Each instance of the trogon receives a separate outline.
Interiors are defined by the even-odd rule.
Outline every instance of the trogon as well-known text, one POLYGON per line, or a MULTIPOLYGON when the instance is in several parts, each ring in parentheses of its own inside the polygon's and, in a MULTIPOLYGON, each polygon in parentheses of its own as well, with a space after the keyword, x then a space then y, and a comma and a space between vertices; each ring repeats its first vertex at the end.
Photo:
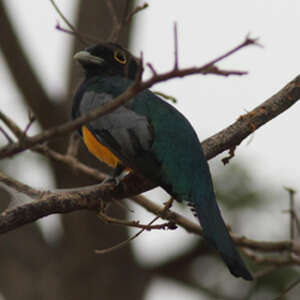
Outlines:
MULTIPOLYGON (((217 204, 208 164, 204 156, 200 142, 194 130, 186 118, 175 108, 148 90, 144 90, 135 96, 128 102, 109 113, 96 119, 81 127, 79 131, 88 150, 100 160, 116 170, 115 174, 120 174, 125 167, 140 173, 162 187, 178 201, 188 201, 193 207, 203 229, 204 237, 219 253, 233 275, 248 280, 253 279, 235 247, 224 222, 217 204)), ((126 50, 114 43, 101 43, 74 54, 74 59, 78 61, 83 68, 85 75, 84 79, 73 97, 72 118, 74 119, 108 103, 121 94, 132 85, 140 69, 140 61, 126 50)))

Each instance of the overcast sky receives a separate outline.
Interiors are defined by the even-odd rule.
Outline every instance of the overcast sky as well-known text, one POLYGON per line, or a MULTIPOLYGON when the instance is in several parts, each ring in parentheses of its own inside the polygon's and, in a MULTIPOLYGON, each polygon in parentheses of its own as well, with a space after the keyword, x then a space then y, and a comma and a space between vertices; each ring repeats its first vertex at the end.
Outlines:
MULTIPOLYGON (((252 37, 259 37, 263 47, 249 47, 219 63, 219 67, 250 71, 248 76, 224 78, 210 75, 206 76, 195 76, 163 83, 152 88, 176 97, 179 101, 176 106, 192 123, 201 140, 207 138, 235 121, 240 115, 244 114, 274 94, 299 73, 299 62, 300 44, 299 39, 300 17, 300 0, 231 0, 223 1, 213 0, 207 1, 191 0, 187 1, 177 0, 165 0, 163 1, 148 1, 150 6, 136 18, 136 24, 132 48, 133 53, 138 55, 142 50, 146 61, 151 62, 158 71, 165 71, 171 68, 173 60, 173 24, 175 20, 178 25, 179 47, 179 61, 181 67, 198 66, 225 52, 240 43, 249 32, 252 37)), ((299 166, 299 117, 300 105, 296 105, 254 133, 249 144, 249 137, 237 149, 234 161, 245 164, 259 184, 260 188, 271 186, 279 199, 287 196, 281 186, 289 186, 299 190, 300 171, 299 166)), ((17 22, 16 28, 22 35, 25 49, 30 54, 47 90, 54 96, 65 92, 66 76, 66 67, 70 53, 70 37, 55 30, 56 22, 59 18, 48 1, 22 0, 5 0, 11 14, 17 22)), ((18 100, 20 96, 14 89, 6 70, 0 53, 1 70, 0 75, 0 86, 2 93, 1 110, 26 122, 26 112, 24 108, 20 108, 18 100)), ((57 4, 72 22, 77 1, 73 0, 56 0, 57 4)), ((172 232, 161 243, 163 248, 178 241, 178 236, 172 232)), ((48 185, 40 175, 43 169, 39 168, 34 178, 35 184, 40 187, 48 185)), ((148 246, 155 245, 151 251, 151 257, 161 255, 161 249, 151 240, 148 246)), ((213 160, 213 173, 216 168, 223 168, 221 161, 224 153, 213 160)), ((138 241, 144 244, 146 240, 158 238, 149 234, 138 241)), ((193 239, 184 233, 178 233, 181 239, 193 239)), ((279 216, 286 203, 282 200, 282 207, 276 209, 279 216)), ((26 177, 20 168, 20 179, 27 181, 26 177)), ((147 300, 155 299, 150 289, 147 300)), ((191 294, 188 300, 197 299, 191 294)))

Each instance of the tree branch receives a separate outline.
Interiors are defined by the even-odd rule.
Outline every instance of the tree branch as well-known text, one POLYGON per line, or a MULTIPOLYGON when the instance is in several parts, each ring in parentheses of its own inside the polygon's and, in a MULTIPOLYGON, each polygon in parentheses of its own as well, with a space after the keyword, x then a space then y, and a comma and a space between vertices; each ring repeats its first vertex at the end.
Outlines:
MULTIPOLYGON (((43 191, 35 190, 0 173, 0 180, 11 187, 38 200, 4 211, 0 217, 0 233, 4 233, 48 215, 56 213, 65 213, 83 209, 92 210, 99 210, 100 202, 131 197, 133 201, 162 218, 175 223, 189 231, 201 235, 202 231, 199 225, 192 222, 180 215, 169 210, 162 215, 163 208, 155 204, 142 196, 133 196, 155 187, 154 184, 140 175, 131 173, 117 186, 111 183, 107 183, 90 187, 61 191, 43 191)), ((161 74, 154 72, 152 77, 148 80, 143 82, 138 80, 122 94, 107 105, 73 121, 51 129, 32 137, 27 137, 25 132, 21 131, 17 126, 2 113, 0 117, 17 137, 20 142, 7 145, 0 150, 0 158, 9 156, 20 152, 31 147, 33 151, 37 151, 93 177, 102 180, 104 175, 78 162, 72 155, 63 155, 52 150, 48 146, 39 144, 62 135, 73 130, 86 123, 115 109, 133 97, 142 90, 150 87, 155 83, 177 77, 181 77, 193 74, 209 74, 227 75, 236 74, 237 72, 219 70, 213 65, 217 62, 238 50, 256 41, 247 38, 244 42, 213 61, 201 67, 195 68, 179 69, 175 68, 167 73, 161 74)), ((206 158, 210 159, 223 151, 237 146, 251 133, 296 103, 300 97, 300 75, 287 84, 284 88, 247 114, 240 117, 235 123, 203 142, 203 147, 206 158)), ((237 236, 232 235, 237 245, 253 250, 266 252, 287 251, 295 255, 300 256, 300 245, 295 241, 267 242, 260 242, 237 236)))
POLYGON ((295 79, 290 82, 277 93, 255 108, 248 113, 242 116, 234 123, 218 133, 202 142, 203 149, 207 159, 209 159, 226 150, 238 145, 248 136, 260 127, 268 122, 288 109, 300 99, 300 74, 295 79))
MULTIPOLYGON (((49 0, 51 4, 60 17, 70 29, 70 32, 68 32, 74 34, 82 44, 87 45, 87 43, 85 39, 85 36, 82 36, 82 34, 76 30, 76 29, 71 23, 68 19, 69 18, 66 18, 62 12, 58 7, 55 1, 53 0, 49 0)), ((56 27, 59 30, 63 30, 59 25, 58 23, 56 27)), ((64 31, 66 32, 68 31, 64 31)))
MULTIPOLYGON (((236 143, 238 144, 252 132, 253 125, 258 128, 288 108, 300 98, 300 76, 298 76, 281 90, 262 104, 246 115, 241 117, 233 124, 212 137, 206 140, 203 144, 204 151, 207 158, 211 158, 230 147, 236 143)), ((118 199, 138 194, 154 187, 154 184, 148 181, 144 178, 136 174, 132 174, 124 179, 121 185, 122 192, 113 194, 110 196, 114 196, 118 199)), ((268 243, 265 245, 261 242, 250 241, 243 238, 235 238, 239 245, 248 247, 252 249, 272 251, 292 249, 294 246, 292 242, 274 243, 276 244, 268 243)), ((176 218, 176 223, 185 228, 189 231, 197 233, 201 233, 199 226, 186 220, 181 222, 181 216, 176 218)), ((145 202, 140 204, 154 213, 157 213, 157 208, 149 206, 149 208, 145 202)), ((43 149, 41 151, 48 152, 53 157, 58 156, 62 161, 66 158, 55 155, 50 151, 43 149)), ((56 209, 53 211, 49 210, 48 214, 57 213, 56 209)), ((169 218, 173 219, 175 215, 171 214, 169 218)), ((143 199, 134 197, 134 199, 143 199)), ((28 219, 28 222, 33 221, 28 219)))
MULTIPOLYGON (((51 214, 58 213, 66 213, 82 209, 99 211, 101 202, 110 202, 114 199, 122 199, 131 196, 131 200, 140 205, 150 212, 180 226, 191 233, 202 235, 202 230, 199 225, 193 222, 177 213, 170 210, 165 211, 163 207, 154 203, 141 195, 135 197, 134 188, 129 184, 136 181, 132 179, 132 175, 127 176, 117 187, 112 183, 105 183, 103 184, 67 190, 49 191, 37 191, 7 176, 0 173, 0 180, 17 191, 28 195, 39 200, 29 203, 4 211, 0 216, 0 233, 4 233, 51 214)), ((278 252, 286 251, 295 255, 300 256, 300 243, 295 241, 286 241, 274 242, 256 241, 232 234, 233 239, 239 246, 254 250, 265 252, 278 252)), ((248 257, 258 259, 250 253, 248 257)), ((266 264, 269 261, 265 260, 266 264)))

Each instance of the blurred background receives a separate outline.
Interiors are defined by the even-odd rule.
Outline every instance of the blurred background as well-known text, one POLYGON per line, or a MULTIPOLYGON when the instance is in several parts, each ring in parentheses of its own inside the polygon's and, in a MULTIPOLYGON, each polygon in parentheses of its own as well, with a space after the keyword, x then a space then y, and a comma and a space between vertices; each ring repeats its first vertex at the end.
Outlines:
MULTIPOLYGON (((182 230, 145 232, 125 248, 104 256, 94 254, 93 250, 110 247, 128 238, 135 230, 104 224, 91 212, 78 212, 62 216, 53 216, 0 236, 0 299, 10 300, 21 299, 131 299, 155 300, 160 299, 274 299, 290 284, 299 278, 299 270, 294 267, 281 267, 251 283, 233 278, 218 257, 214 255, 201 239, 182 230)), ((119 42, 139 57, 142 50, 145 62, 151 62, 158 72, 170 70, 173 62, 173 23, 178 22, 179 67, 199 66, 224 53, 244 40, 245 36, 259 37, 262 47, 250 46, 223 61, 218 65, 223 68, 249 71, 249 75, 241 77, 196 76, 173 80, 156 85, 152 89, 175 97, 179 101, 175 105, 192 123, 201 140, 213 135, 274 94, 299 73, 299 54, 300 2, 296 0, 195 1, 169 0, 160 1, 148 0, 149 7, 135 16, 130 27, 124 31, 119 42)), ((28 110, 33 111, 37 119, 29 133, 34 134, 42 130, 69 120, 72 95, 82 76, 72 57, 75 52, 83 47, 74 37, 55 29, 56 24, 65 25, 48 1, 1 0, 0 5, 0 88, 2 93, 1 110, 17 122, 23 129, 28 123, 28 110)), ((210 162, 218 199, 227 222, 232 225, 233 231, 253 239, 270 241, 289 239, 289 215, 282 212, 289 208, 288 195, 283 186, 298 189, 300 176, 299 161, 300 142, 297 136, 299 103, 258 130, 236 149, 235 156, 225 167, 220 160, 228 154, 222 153, 210 162)), ((1 170, 21 181, 41 189, 73 187, 95 183, 90 179, 80 176, 61 164, 57 164, 38 154, 28 151, 0 162, 1 170)), ((112 18, 105 1, 56 0, 57 4, 71 23, 80 31, 101 40, 108 40, 112 27, 112 18)), ((116 206, 111 209, 110 215, 148 222, 154 217, 127 201, 133 212, 116 206)), ((12 198, 3 190, 1 194, 0 210, 27 200, 12 198)), ((162 204, 169 196, 159 188, 145 194, 154 201, 162 204)), ((80 147, 80 159, 102 170, 103 166, 80 147)), ((53 148, 62 152, 66 150, 68 136, 50 143, 53 148)), ((122 15, 126 6, 124 0, 113 0, 117 14, 122 15)), ((296 287, 280 299, 299 299, 300 288, 296 287)), ((193 219, 192 215, 185 206, 175 205, 175 210, 193 219)), ((264 266, 256 266, 247 261, 252 271, 264 271, 264 266)), ((130 10, 145 1, 131 1, 130 10)), ((0 145, 5 145, 6 139, 0 135, 0 145)), ((145 78, 151 74, 146 70, 145 78)), ((296 204, 300 200, 296 193, 296 204)))

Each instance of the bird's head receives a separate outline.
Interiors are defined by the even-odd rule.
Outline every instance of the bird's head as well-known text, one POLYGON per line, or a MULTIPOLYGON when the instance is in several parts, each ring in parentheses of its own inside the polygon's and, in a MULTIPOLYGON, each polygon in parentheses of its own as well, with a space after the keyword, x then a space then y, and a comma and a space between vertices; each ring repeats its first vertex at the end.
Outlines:
POLYGON ((140 67, 139 60, 132 55, 126 50, 117 44, 111 43, 103 43, 93 46, 89 47, 82 51, 77 52, 74 56, 74 59, 78 61, 82 66, 88 76, 98 74, 115 75, 119 75, 134 80, 137 74, 140 67))

